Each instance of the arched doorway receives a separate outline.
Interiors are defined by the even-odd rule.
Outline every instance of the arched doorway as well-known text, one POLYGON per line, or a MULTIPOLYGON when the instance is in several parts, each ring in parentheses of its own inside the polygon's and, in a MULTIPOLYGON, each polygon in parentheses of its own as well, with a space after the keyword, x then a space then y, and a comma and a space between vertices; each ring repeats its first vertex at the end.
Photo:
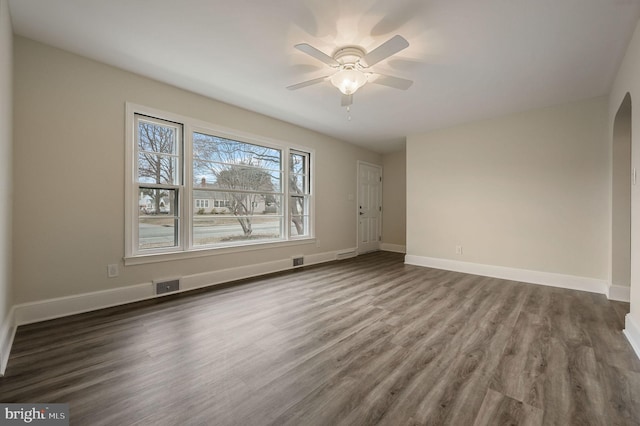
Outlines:
POLYGON ((609 298, 629 301, 631 275, 631 186, 640 176, 637 176, 631 165, 631 136, 632 110, 631 95, 627 93, 616 114, 614 122, 612 156, 612 235, 611 258, 611 283, 609 298))

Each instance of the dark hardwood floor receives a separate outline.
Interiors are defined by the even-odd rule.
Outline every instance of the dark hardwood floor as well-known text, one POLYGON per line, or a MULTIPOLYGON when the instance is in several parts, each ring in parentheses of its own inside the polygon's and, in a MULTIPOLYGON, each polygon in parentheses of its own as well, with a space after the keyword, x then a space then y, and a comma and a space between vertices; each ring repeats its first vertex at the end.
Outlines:
POLYGON ((379 252, 348 260, 245 281, 222 288, 200 291, 19 327, 5 377, 0 379, 0 402, 69 402, 72 425, 373 425, 640 425, 640 363, 621 331, 629 304, 609 301, 600 295, 404 265, 402 255, 379 252))

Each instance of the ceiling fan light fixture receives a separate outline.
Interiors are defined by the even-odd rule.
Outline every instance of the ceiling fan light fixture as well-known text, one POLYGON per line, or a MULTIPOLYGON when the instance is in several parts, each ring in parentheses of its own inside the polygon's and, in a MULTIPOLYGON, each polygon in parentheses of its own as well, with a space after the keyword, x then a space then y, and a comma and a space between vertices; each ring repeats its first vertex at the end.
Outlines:
POLYGON ((367 82, 367 77, 365 73, 350 65, 346 65, 332 76, 330 80, 333 85, 345 95, 350 95, 354 93, 367 82))
POLYGON ((293 46, 298 50, 328 65, 332 70, 331 74, 316 78, 286 87, 290 90, 295 90, 329 80, 342 94, 341 105, 348 107, 352 104, 354 93, 368 82, 379 84, 398 89, 406 90, 412 85, 413 81, 397 77, 373 73, 370 67, 384 60, 408 47, 410 43, 400 35, 396 35, 371 51, 367 52, 359 46, 344 46, 339 48, 330 56, 318 49, 306 43, 300 43, 293 46))

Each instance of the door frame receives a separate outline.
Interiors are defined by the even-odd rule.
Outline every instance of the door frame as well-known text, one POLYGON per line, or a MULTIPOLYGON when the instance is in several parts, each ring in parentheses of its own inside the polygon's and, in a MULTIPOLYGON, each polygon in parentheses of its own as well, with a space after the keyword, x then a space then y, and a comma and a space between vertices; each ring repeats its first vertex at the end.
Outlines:
MULTIPOLYGON (((380 172, 380 176, 382 180, 379 187, 379 194, 380 206, 383 206, 383 194, 382 185, 384 181, 383 172, 383 166, 378 164, 371 163, 357 159, 356 172, 356 186, 357 184, 356 193, 355 213, 356 221, 356 255, 362 254, 360 251, 360 240, 359 211, 360 189, 360 168, 362 164, 370 167, 378 168, 380 172)), ((380 249, 381 243, 380 239, 382 236, 382 227, 383 211, 379 210, 378 233, 379 237, 378 244, 378 250, 380 249)))

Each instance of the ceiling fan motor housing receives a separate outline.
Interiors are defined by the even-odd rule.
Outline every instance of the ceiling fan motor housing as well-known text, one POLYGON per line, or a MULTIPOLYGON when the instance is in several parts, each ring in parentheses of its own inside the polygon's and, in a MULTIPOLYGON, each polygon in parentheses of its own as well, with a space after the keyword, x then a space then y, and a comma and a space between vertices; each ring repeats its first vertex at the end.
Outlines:
POLYGON ((358 65, 362 67, 364 66, 360 64, 360 60, 365 56, 365 51, 357 46, 347 46, 339 49, 334 53, 333 58, 341 64, 344 65, 358 65))

